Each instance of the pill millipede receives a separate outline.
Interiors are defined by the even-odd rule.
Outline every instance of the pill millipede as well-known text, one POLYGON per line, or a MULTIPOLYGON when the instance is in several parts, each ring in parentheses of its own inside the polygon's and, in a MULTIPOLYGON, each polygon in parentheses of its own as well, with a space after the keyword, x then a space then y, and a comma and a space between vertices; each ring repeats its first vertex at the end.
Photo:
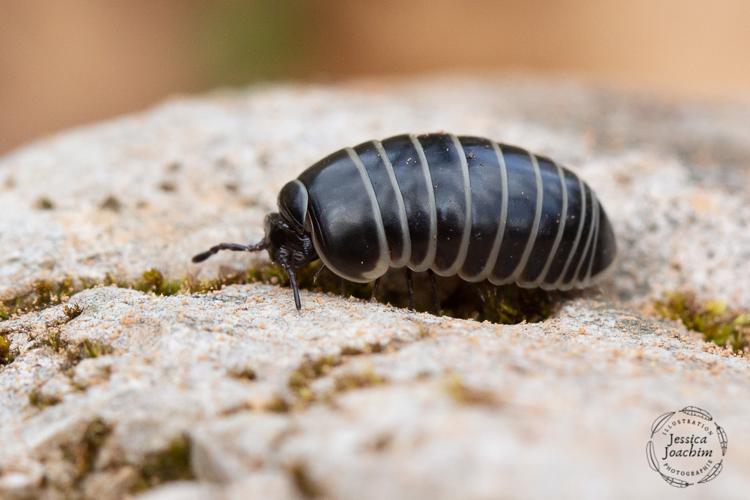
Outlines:
POLYGON ((591 188, 574 173, 550 159, 521 148, 478 137, 437 133, 421 135, 405 134, 341 149, 315 163, 283 187, 278 196, 278 211, 265 216, 263 240, 255 244, 221 243, 193 257, 196 264, 223 250, 255 252, 267 249, 271 259, 288 274, 297 310, 302 307, 295 271, 316 260, 341 279, 359 283, 376 282, 391 269, 405 268, 410 303, 413 307, 413 272, 428 272, 434 286, 436 276, 455 276, 468 283, 488 282, 493 285, 515 284, 521 287, 563 290, 588 287, 600 280, 612 266, 617 252, 613 228, 601 203, 591 188))

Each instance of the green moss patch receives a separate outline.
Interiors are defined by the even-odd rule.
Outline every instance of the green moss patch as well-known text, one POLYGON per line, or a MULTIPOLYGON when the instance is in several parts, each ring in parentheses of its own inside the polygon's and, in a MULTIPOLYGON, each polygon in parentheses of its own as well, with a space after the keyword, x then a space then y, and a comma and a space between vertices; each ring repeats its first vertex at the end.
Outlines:
POLYGON ((290 411, 291 407, 288 401, 283 397, 279 395, 274 395, 263 405, 262 409, 274 413, 286 413, 290 411))
MULTIPOLYGON (((0 301, 0 322, 26 313, 40 310, 66 302, 73 294, 99 286, 115 286, 163 296, 169 296, 184 293, 205 293, 219 289, 230 284, 242 284, 256 281, 256 271, 239 273, 219 279, 200 281, 190 278, 178 280, 168 280, 159 269, 152 268, 147 270, 135 280, 121 279, 109 274, 102 280, 66 277, 57 281, 41 279, 33 281, 28 287, 15 295, 0 301)), ((73 319, 83 313, 79 305, 65 305, 64 312, 69 319, 73 319)))
POLYGON ((33 205, 34 208, 40 210, 54 210, 55 206, 54 202, 49 198, 45 196, 41 196, 35 201, 33 205))
POLYGON ((336 377, 334 381, 334 392, 345 392, 351 390, 366 388, 385 384, 388 380, 371 369, 366 369, 359 372, 352 372, 343 374, 336 377))
POLYGON ((60 403, 61 402, 60 398, 56 396, 52 396, 44 393, 38 389, 34 389, 29 393, 28 400, 30 405, 40 410, 60 403))
POLYGON ((328 374, 332 368, 341 364, 342 360, 339 356, 328 355, 315 359, 307 358, 294 370, 290 374, 287 384, 292 393, 303 403, 310 402, 315 399, 315 394, 310 388, 310 384, 316 379, 328 374))
MULTIPOLYGON (((58 304, 68 299, 70 296, 87 287, 84 282, 77 283, 70 277, 66 277, 58 281, 42 280, 36 280, 23 291, 10 298, 5 299, 0 302, 0 320, 4 320, 26 312, 43 309, 52 305, 58 304)), ((91 283, 88 287, 93 286, 91 283)))
POLYGON ((713 342, 721 346, 726 346, 740 352, 746 352, 750 350, 750 312, 744 312, 730 309, 725 302, 713 300, 700 301, 693 292, 673 292, 666 295, 664 299, 655 301, 653 305, 656 313, 665 318, 682 322, 686 328, 701 333, 706 341, 713 342))
POLYGON ((500 403, 494 393, 488 390, 472 387, 464 383, 457 374, 451 373, 446 378, 444 387, 447 394, 456 402, 463 405, 473 405, 491 407, 497 407, 500 403))
POLYGON ((116 197, 112 195, 108 195, 99 205, 99 208, 103 210, 108 210, 114 212, 119 212, 122 208, 122 202, 116 197))
MULTIPOLYGON (((71 296, 84 290, 105 284, 89 278, 74 279, 70 275, 56 281, 44 279, 35 280, 24 289, 20 291, 13 296, 0 300, 0 321, 7 320, 26 313, 37 311, 66 302, 71 296)), ((64 310, 65 315, 71 320, 78 316, 82 313, 82 308, 78 305, 65 305, 64 310)))
POLYGON ((239 366, 228 370, 229 375, 236 379, 249 381, 253 381, 257 379, 257 374, 253 368, 248 366, 239 366))
POLYGON ((161 272, 155 268, 151 268, 143 273, 140 278, 125 288, 132 288, 139 291, 167 296, 179 293, 183 284, 179 281, 167 280, 161 272))
POLYGON ((187 436, 179 436, 171 441, 168 446, 163 449, 147 455, 138 467, 139 480, 133 485, 131 491, 135 493, 149 489, 166 482, 180 480, 194 480, 195 476, 192 469, 191 452, 191 443, 187 436))
POLYGON ((54 474, 45 474, 41 486, 43 498, 87 498, 91 497, 87 479, 99 472, 106 471, 119 477, 117 484, 113 484, 118 497, 125 495, 127 489, 132 494, 139 493, 164 483, 172 481, 196 479, 192 469, 191 450, 191 442, 187 436, 180 435, 169 441, 166 446, 147 454, 137 462, 126 461, 118 446, 109 449, 110 453, 103 454, 102 450, 106 447, 112 436, 114 429, 112 425, 99 417, 95 417, 80 431, 70 435, 57 449, 44 450, 47 455, 40 458, 54 474), (66 463, 64 468, 58 463, 61 459, 66 463))
POLYGON ((11 349, 11 344, 9 339, 5 335, 0 334, 0 366, 6 365, 11 363, 15 358, 15 353, 11 349))
POLYGON ((378 343, 371 343, 361 347, 343 347, 340 355, 324 355, 318 358, 306 357, 290 374, 287 381, 287 386, 293 397, 291 402, 285 402, 280 412, 296 408, 303 408, 314 402, 331 402, 339 393, 386 384, 388 382, 387 378, 375 372, 372 368, 368 367, 360 371, 351 371, 338 374, 333 378, 333 387, 328 391, 321 393, 316 393, 311 386, 314 381, 327 375, 335 368, 342 365, 346 358, 379 352, 391 348, 378 343))
MULTIPOLYGON (((169 279, 157 268, 146 269, 137 279, 119 278, 109 274, 102 280, 66 277, 58 281, 36 280, 26 290, 0 302, 0 321, 28 312, 39 310, 64 302, 75 293, 98 286, 115 286, 163 296, 197 293, 208 293, 233 284, 263 283, 289 287, 287 274, 277 266, 267 263, 239 272, 229 274, 210 280, 199 280, 192 276, 179 279, 169 279)), ((457 278, 442 278, 437 278, 442 314, 453 317, 507 324, 541 321, 554 314, 563 298, 573 295, 534 289, 526 289, 511 285, 496 287, 485 283, 472 285, 457 278)), ((344 282, 328 270, 321 271, 321 264, 317 262, 298 270, 298 284, 304 289, 355 297, 366 300, 373 295, 373 283, 361 284, 344 282)), ((403 270, 395 270, 385 275, 374 299, 400 307, 408 307, 409 301, 403 270)), ((431 286, 425 272, 414 275, 415 310, 435 313, 431 298, 431 286)), ((69 306, 64 313, 72 319, 81 313, 79 306, 69 306)))
POLYGON ((100 418, 96 418, 88 424, 80 441, 67 444, 62 447, 63 456, 74 465, 76 487, 91 472, 94 470, 99 452, 112 431, 112 427, 100 418))
POLYGON ((71 305, 63 305, 63 311, 67 318, 70 320, 74 319, 80 315, 83 311, 81 307, 76 304, 71 305))
POLYGON ((114 348, 99 341, 87 339, 78 344, 75 348, 70 351, 70 356, 76 361, 91 358, 95 358, 112 353, 114 348))
POLYGON ((300 496, 305 499, 315 499, 325 497, 324 490, 320 484, 313 479, 309 473, 307 466, 301 462, 297 462, 288 467, 288 471, 291 477, 293 483, 300 496))
POLYGON ((67 435, 65 441, 55 449, 48 447, 42 450, 44 454, 40 457, 45 466, 45 473, 40 487, 42 491, 36 494, 33 498, 89 498, 84 492, 85 488, 84 483, 87 477, 96 470, 100 453, 112 431, 111 426, 100 418, 96 417, 88 423, 84 429, 67 435), (61 459, 68 464, 60 464, 61 459))

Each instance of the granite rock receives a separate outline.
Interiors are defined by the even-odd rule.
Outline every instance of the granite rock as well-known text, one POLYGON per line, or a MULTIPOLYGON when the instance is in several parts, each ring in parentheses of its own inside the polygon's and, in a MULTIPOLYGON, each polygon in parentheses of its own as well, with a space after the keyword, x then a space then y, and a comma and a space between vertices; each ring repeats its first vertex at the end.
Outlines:
POLYGON ((641 307, 671 290, 689 290, 706 299, 721 299, 739 309, 750 309, 750 280, 740 279, 750 258, 750 175, 749 106, 674 102, 586 87, 573 83, 511 79, 427 78, 407 81, 365 81, 336 86, 279 85, 172 100, 152 110, 52 137, 0 159, 0 298, 7 300, 29 292, 40 280, 97 283, 134 280, 153 267, 169 279, 210 278, 265 261, 266 255, 221 255, 198 268, 188 258, 216 241, 254 241, 261 237, 262 217, 274 208, 278 188, 314 161, 341 146, 399 133, 444 130, 490 137, 554 157, 584 177, 601 196, 617 233, 621 256, 613 273, 599 289, 565 300, 553 317, 538 323, 503 325, 441 317, 335 295, 303 291, 304 309, 298 314, 287 288, 263 284, 233 285, 214 292, 160 296, 112 286, 94 287, 54 304, 0 322, 0 334, 9 341, 12 358, 0 370, 0 498, 118 498, 133 491, 147 498, 602 498, 742 498, 750 485, 746 472, 750 466, 750 361, 707 342, 678 324, 647 316, 641 307), (644 449, 655 416, 690 405, 708 409, 728 432, 730 449, 722 475, 710 484, 677 491, 648 469, 644 449))

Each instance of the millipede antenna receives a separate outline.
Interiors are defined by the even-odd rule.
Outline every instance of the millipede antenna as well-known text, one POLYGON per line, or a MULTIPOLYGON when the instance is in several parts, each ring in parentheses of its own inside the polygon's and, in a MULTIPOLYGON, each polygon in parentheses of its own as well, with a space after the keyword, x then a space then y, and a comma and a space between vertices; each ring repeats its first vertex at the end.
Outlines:
POLYGON ((267 248, 266 241, 262 241, 253 245, 247 245, 235 243, 221 243, 214 246, 207 250, 192 257, 192 263, 198 263, 203 262, 220 251, 225 250, 250 252, 254 252, 263 250, 267 248))

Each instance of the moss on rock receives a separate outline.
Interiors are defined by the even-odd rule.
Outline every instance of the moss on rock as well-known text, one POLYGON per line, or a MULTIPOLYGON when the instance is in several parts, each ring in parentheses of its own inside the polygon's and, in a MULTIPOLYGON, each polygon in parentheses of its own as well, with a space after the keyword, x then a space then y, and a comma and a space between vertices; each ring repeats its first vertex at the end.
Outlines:
POLYGON ((196 478, 192 468, 191 450, 192 446, 188 436, 179 436, 174 439, 164 448, 146 456, 138 468, 139 480, 131 487, 131 492, 140 492, 166 482, 180 480, 191 480, 196 478))
MULTIPOLYGON (((98 286, 115 286, 163 296, 171 296, 179 294, 207 293, 221 289, 226 286, 256 283, 289 286, 288 276, 281 268, 268 262, 245 270, 208 280, 198 280, 193 275, 179 279, 168 279, 158 268, 147 269, 136 279, 119 278, 109 273, 101 280, 66 276, 60 280, 36 280, 22 292, 0 302, 0 321, 22 314, 65 302, 73 295, 81 291, 98 286)), ((473 284, 464 282, 456 278, 438 278, 442 309, 440 313, 452 317, 507 324, 542 321, 552 315, 557 309, 565 294, 545 291, 540 289, 526 289, 511 285, 497 287, 486 284, 473 284)), ((304 289, 368 299, 373 295, 373 283, 364 284, 345 282, 329 271, 321 271, 321 264, 317 262, 298 270, 298 284, 304 289)), ((399 272, 395 271, 384 276, 385 285, 381 286, 382 293, 376 297, 380 302, 406 308, 410 304, 405 284, 399 284, 399 272)), ((422 282, 426 277, 415 275, 415 310, 436 313, 425 298, 428 287, 422 282)), ((65 306, 64 311, 70 320, 82 313, 79 305, 65 306)))
POLYGON ((0 366, 6 365, 12 362, 15 357, 14 353, 11 350, 11 344, 9 339, 5 335, 0 335, 0 366))
POLYGON ((665 318, 682 322, 686 328, 701 333, 706 341, 710 341, 722 346, 727 346, 736 351, 750 351, 750 312, 744 312, 733 310, 723 301, 714 300, 700 301, 693 292, 670 292, 663 299, 655 301, 653 305, 656 313, 665 318))

